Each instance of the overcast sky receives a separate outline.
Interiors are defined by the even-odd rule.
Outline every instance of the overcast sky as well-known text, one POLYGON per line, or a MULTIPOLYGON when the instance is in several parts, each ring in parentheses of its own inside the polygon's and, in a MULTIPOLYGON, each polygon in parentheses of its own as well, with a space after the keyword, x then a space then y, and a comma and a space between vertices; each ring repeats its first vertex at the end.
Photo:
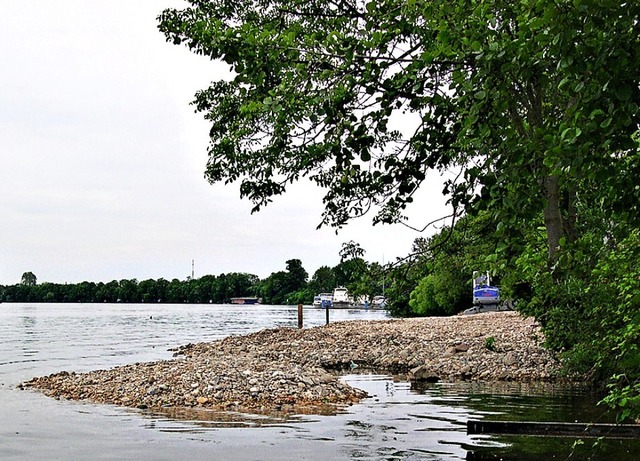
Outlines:
MULTIPOLYGON (((403 227, 371 226, 370 219, 355 222, 336 235, 332 228, 316 230, 322 213, 321 192, 304 182, 257 214, 250 215, 251 202, 239 199, 238 185, 208 185, 203 175, 207 158, 208 126, 189 104, 195 92, 227 73, 227 68, 167 42, 157 28, 156 16, 166 7, 186 7, 186 2, 175 0, 0 0, 0 284, 18 284, 23 273, 31 270, 41 282, 71 283, 128 279, 185 278, 191 274, 191 261, 195 260, 195 276, 245 271, 263 277, 285 268, 287 259, 299 258, 311 276, 320 265, 338 265, 341 243, 351 240, 361 243, 368 261, 389 261, 407 254, 418 234, 403 227)), ((443 214, 440 185, 435 182, 414 216, 417 227, 443 214)))

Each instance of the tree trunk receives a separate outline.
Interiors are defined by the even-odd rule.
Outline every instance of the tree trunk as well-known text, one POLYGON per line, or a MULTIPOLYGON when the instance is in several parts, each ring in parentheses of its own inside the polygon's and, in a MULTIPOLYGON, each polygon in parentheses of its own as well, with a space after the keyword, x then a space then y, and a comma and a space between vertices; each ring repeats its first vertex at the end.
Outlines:
POLYGON ((544 181, 544 193, 545 197, 544 220, 547 235, 548 249, 548 264, 550 269, 553 268, 558 258, 561 238, 564 236, 564 230, 563 219, 561 209, 561 198, 559 180, 558 176, 547 176, 544 181))

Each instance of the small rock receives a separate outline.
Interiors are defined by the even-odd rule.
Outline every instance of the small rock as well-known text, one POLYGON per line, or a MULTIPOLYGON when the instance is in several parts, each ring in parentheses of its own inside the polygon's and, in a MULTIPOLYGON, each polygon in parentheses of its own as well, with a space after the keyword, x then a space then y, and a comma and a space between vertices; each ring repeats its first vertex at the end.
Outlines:
POLYGON ((515 365, 518 361, 516 357, 513 353, 509 352, 504 358, 503 362, 506 366, 510 366, 515 365))
POLYGON ((409 379, 415 381, 433 382, 437 382, 441 379, 434 374, 431 370, 424 366, 419 366, 409 371, 409 379))

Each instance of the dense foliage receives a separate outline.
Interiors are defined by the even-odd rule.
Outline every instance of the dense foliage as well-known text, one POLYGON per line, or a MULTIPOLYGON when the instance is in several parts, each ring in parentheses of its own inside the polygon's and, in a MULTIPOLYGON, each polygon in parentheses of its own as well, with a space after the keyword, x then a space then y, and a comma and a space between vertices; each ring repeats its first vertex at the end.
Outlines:
POLYGON ((495 225, 495 238, 469 256, 455 249, 458 226, 451 226, 451 246, 441 245, 440 236, 416 244, 416 253, 392 268, 390 292, 393 312, 451 313, 464 290, 456 291, 455 284, 486 255, 485 264, 502 276, 502 285, 522 311, 536 316, 546 329, 549 345, 565 353, 567 362, 607 381, 612 391, 607 401, 621 410, 621 415, 640 417, 640 362, 636 345, 640 327, 638 290, 638 233, 640 214, 640 157, 638 139, 640 116, 640 3, 609 0, 419 0, 341 1, 297 0, 191 1, 188 9, 163 11, 159 26, 169 41, 230 65, 232 77, 199 92, 194 103, 212 125, 207 174, 209 181, 240 182, 240 194, 252 200, 257 210, 299 178, 308 178, 326 190, 323 223, 339 226, 373 209, 375 222, 402 222, 404 211, 432 170, 456 169, 461 172, 443 188, 459 215, 461 206, 471 217, 482 216, 495 225))
POLYGON ((476 271, 484 271, 488 267, 487 256, 495 253, 498 242, 495 233, 495 224, 487 212, 476 217, 469 215, 464 217, 452 227, 446 227, 438 234, 426 240, 418 241, 417 253, 419 257, 418 263, 424 266, 425 274, 411 294, 409 302, 412 312, 422 315, 448 315, 455 314, 471 306, 472 284, 472 274, 476 271))
MULTIPOLYGON (((541 214, 547 233, 549 257, 554 260, 563 240, 577 238, 575 207, 578 193, 619 177, 620 164, 632 158, 638 114, 640 59, 638 2, 621 3, 608 0, 536 1, 351 1, 338 2, 285 0, 217 1, 190 1, 192 8, 163 11, 159 25, 169 41, 185 44, 194 52, 228 62, 235 78, 217 81, 197 94, 194 104, 212 124, 207 176, 211 181, 240 182, 240 191, 259 208, 286 190, 287 184, 305 176, 326 189, 324 222, 339 226, 379 205, 375 221, 396 222, 432 169, 464 167, 460 181, 447 183, 445 190, 456 204, 492 206, 504 224, 516 226, 541 214)), ((596 188, 590 200, 606 199, 637 211, 640 191, 609 186, 596 188)))

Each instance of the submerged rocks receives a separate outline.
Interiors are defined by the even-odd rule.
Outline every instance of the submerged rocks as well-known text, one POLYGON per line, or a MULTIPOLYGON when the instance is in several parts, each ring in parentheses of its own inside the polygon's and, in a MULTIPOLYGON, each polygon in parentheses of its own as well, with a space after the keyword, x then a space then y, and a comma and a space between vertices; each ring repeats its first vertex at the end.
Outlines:
POLYGON ((234 336, 210 343, 190 344, 176 348, 173 360, 131 365, 85 373, 63 372, 31 380, 22 386, 38 389, 51 397, 91 401, 143 408, 197 407, 258 412, 283 409, 321 411, 327 407, 354 403, 367 396, 365 392, 351 387, 339 380, 340 371, 358 372, 369 370, 393 374, 408 374, 409 379, 433 381, 444 380, 465 380, 548 381, 557 379, 560 367, 558 362, 538 343, 542 336, 538 325, 514 312, 501 312, 470 316, 374 321, 349 321, 308 329, 281 328, 265 330, 245 336, 234 336))

